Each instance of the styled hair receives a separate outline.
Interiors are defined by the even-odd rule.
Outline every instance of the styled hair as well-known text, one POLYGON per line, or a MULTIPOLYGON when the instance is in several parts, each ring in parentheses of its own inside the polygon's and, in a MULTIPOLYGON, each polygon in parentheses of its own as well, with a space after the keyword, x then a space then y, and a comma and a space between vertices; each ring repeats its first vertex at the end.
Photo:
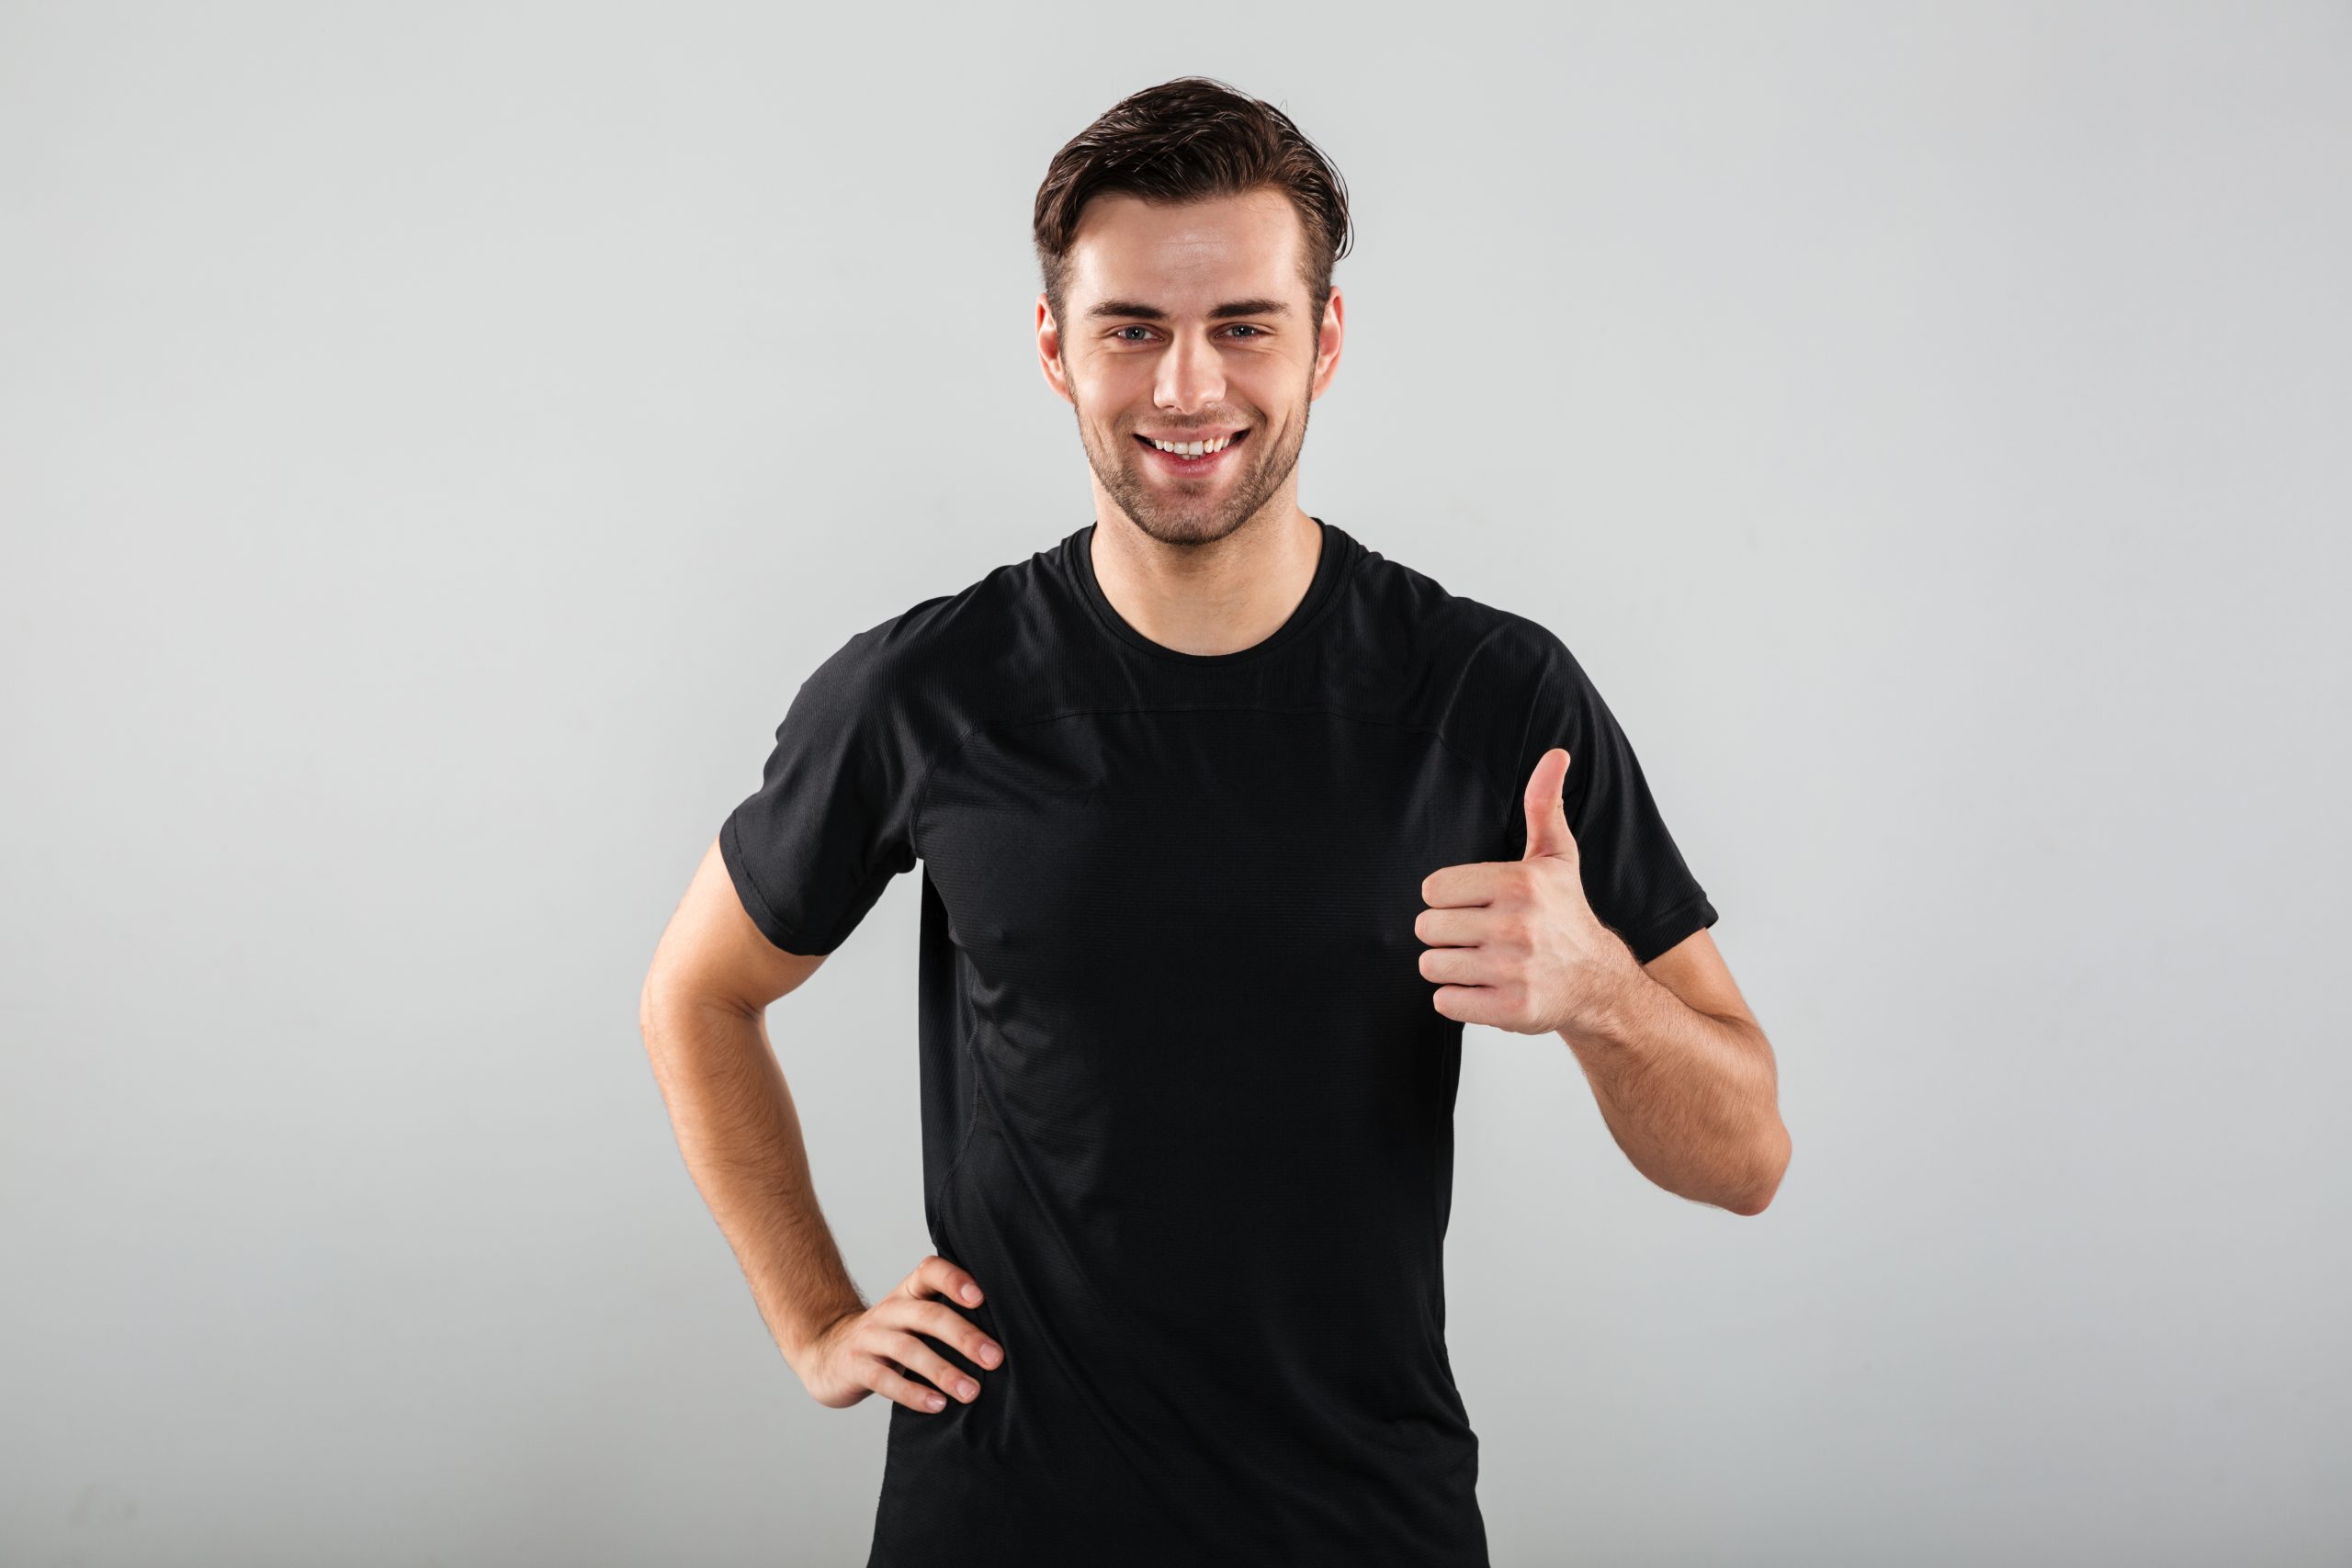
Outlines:
POLYGON ((1062 322, 1070 248, 1085 206, 1092 197, 1117 192, 1165 205, 1274 188, 1286 196, 1300 217, 1306 238, 1301 272, 1317 340, 1335 263, 1350 250, 1352 239, 1346 188, 1336 168, 1282 110, 1213 78, 1191 74, 1139 90, 1110 107, 1056 153, 1035 197, 1032 227, 1046 295, 1055 321, 1062 322))

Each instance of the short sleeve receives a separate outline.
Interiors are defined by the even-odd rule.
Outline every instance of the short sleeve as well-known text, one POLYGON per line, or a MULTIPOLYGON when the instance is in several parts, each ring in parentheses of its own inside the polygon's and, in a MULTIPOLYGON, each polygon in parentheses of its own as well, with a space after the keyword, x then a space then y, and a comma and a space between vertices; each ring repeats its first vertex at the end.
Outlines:
POLYGON ((1579 852, 1585 897, 1598 918, 1623 940, 1638 963, 1646 964, 1694 932, 1716 923, 1717 912, 1688 867, 1665 822, 1631 743, 1606 703, 1567 648, 1550 631, 1528 621, 1533 634, 1533 683, 1509 784, 1503 858, 1515 860, 1525 852, 1526 829, 1522 794, 1539 759, 1555 746, 1570 751, 1563 807, 1579 852))
POLYGON ((889 879, 915 863, 911 812, 920 770, 899 662, 891 659, 882 627, 855 636, 802 682, 776 730, 759 788, 732 809, 718 835, 722 857, 747 914, 774 944, 797 955, 828 954, 848 937, 876 903, 889 879))

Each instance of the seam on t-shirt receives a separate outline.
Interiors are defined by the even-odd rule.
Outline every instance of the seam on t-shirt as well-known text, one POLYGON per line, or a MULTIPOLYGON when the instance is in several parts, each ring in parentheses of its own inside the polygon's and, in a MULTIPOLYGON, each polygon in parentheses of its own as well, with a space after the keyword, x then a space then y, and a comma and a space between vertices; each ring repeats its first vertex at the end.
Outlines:
POLYGON ((1122 706, 1073 708, 1021 719, 983 721, 963 730, 928 762, 909 818, 910 841, 916 840, 929 790, 941 766, 973 737, 986 731, 1017 729, 1080 716, 1167 713, 1249 712, 1295 716, 1326 716, 1433 738, 1442 749, 1468 765, 1507 812, 1509 792, 1498 787, 1484 761, 1463 750, 1435 727, 1409 724, 1377 716, 1353 713, 1326 705, 1285 706, 1259 704, 1205 702, 1194 704, 1160 704, 1122 706))
POLYGON ((773 899, 758 878, 752 857, 745 852, 737 818, 731 811, 721 823, 722 860, 729 865, 730 873, 741 872, 741 886, 747 888, 761 906, 755 921, 773 943, 785 951, 799 953, 804 945, 812 945, 807 932, 791 921, 779 918, 773 899), (775 933, 778 930, 789 935, 790 941, 780 941, 775 933))
POLYGON ((1454 1156, 1453 1122, 1463 1064, 1461 1043, 1457 1034, 1447 1046, 1447 1086, 1444 1091, 1431 1097, 1432 1115, 1429 1147, 1445 1146, 1445 1157, 1432 1161, 1430 1189, 1433 1277, 1442 1277, 1443 1260, 1443 1238, 1449 1217, 1444 1209, 1442 1190, 1449 1181, 1454 1156))
POLYGON ((1689 896, 1654 914, 1618 929, 1621 934, 1629 931, 1646 945, 1648 939, 1673 925, 1679 925, 1684 918, 1694 915, 1702 908, 1712 908, 1712 902, 1702 886, 1691 882, 1692 891, 1689 896))
POLYGON ((933 1212, 944 1215, 945 1200, 950 1186, 972 1142, 978 1124, 983 1099, 978 1079, 978 1067, 974 1043, 980 1026, 977 1020, 965 1032, 960 1047, 970 1076, 971 1089, 964 1132, 957 1147, 934 1187, 932 1199, 933 1212))

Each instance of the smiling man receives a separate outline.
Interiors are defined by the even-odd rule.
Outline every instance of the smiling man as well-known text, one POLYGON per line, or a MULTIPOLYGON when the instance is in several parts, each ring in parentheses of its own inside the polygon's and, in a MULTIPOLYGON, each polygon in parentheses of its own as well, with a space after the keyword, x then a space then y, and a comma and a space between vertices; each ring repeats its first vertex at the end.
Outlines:
MULTIPOLYGON (((1535 620, 1458 595, 1299 508, 1296 473, 1311 407, 1337 372, 1345 318, 1330 273, 1350 238, 1345 187, 1282 112, 1205 78, 1181 78, 1125 99, 1056 154, 1032 214, 1045 286, 1035 316, 1042 376, 1073 410, 1094 488, 1094 518, 1048 547, 854 636, 798 686, 756 790, 728 816, 662 942, 644 992, 645 1034, 684 1154, 788 1362, 820 1404, 892 1403, 869 1565, 1487 1564, 1476 1437, 1447 1360, 1442 1267, 1464 1022, 1566 1044, 1628 1159, 1667 1190, 1743 1215, 1764 1210, 1788 1160, 1772 1054, 1707 932, 1717 913, 1677 850, 1626 736, 1566 645, 1535 620), (934 1251, 872 1304, 851 1282, 815 1201, 794 1106, 764 1033, 764 1012, 852 933, 893 875, 922 863, 920 1035, 925 1211, 934 1251)), ((1536 1314, 1525 1349, 1573 1359, 1536 1314)))

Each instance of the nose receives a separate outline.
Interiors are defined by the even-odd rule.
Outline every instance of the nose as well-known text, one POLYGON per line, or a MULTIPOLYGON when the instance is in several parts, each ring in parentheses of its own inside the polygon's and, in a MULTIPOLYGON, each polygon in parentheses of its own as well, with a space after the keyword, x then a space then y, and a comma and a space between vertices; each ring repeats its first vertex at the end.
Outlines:
POLYGON ((1172 412, 1189 413, 1219 401, 1223 393, 1222 365, 1215 347, 1202 337, 1178 333, 1161 357, 1155 391, 1155 406, 1172 412))

